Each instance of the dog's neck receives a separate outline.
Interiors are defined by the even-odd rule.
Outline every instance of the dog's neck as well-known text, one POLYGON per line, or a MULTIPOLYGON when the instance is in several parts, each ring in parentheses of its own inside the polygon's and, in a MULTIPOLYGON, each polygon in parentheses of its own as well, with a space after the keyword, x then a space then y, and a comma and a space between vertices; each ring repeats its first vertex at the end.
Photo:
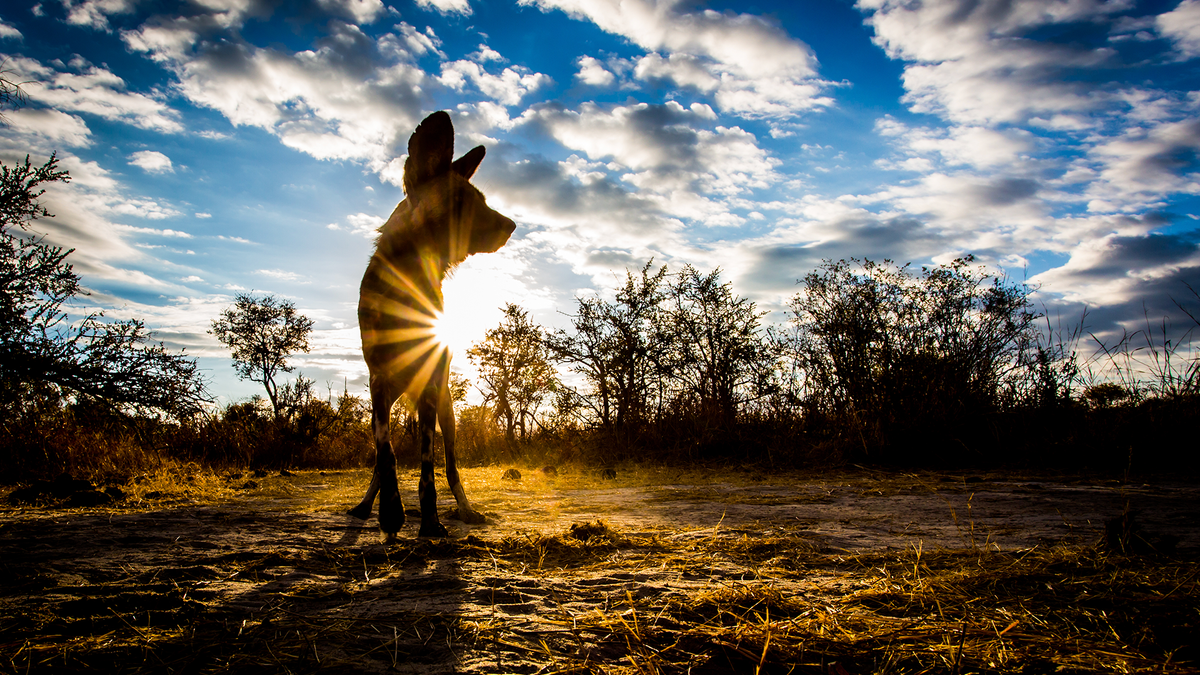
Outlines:
POLYGON ((381 229, 375 254, 387 260, 401 260, 419 258, 424 263, 423 267, 433 272, 438 286, 462 260, 453 258, 449 249, 448 224, 429 222, 432 218, 445 218, 445 210, 429 208, 411 199, 404 199, 381 229))

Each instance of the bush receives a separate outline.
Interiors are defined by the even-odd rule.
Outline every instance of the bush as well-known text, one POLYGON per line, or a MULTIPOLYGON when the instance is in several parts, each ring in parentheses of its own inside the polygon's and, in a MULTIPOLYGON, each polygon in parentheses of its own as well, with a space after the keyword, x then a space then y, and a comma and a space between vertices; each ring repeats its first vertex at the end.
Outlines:
POLYGON ((1037 317, 1030 309, 1028 289, 988 274, 969 256, 935 268, 922 268, 919 276, 886 260, 881 264, 866 260, 827 262, 803 279, 804 290, 792 298, 790 308, 795 331, 785 343, 796 363, 805 415, 814 426, 836 432, 863 456, 874 460, 921 459, 962 448, 964 437, 977 433, 973 420, 1003 408, 1002 393, 1023 364, 1022 356, 1035 339, 1034 322, 1037 317))

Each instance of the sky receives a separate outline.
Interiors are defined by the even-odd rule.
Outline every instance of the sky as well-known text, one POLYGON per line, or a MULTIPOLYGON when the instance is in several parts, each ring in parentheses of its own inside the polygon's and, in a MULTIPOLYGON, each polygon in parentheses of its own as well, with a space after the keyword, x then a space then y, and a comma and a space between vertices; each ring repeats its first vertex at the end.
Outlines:
POLYGON ((42 161, 54 152, 73 180, 50 187, 42 201, 55 217, 36 223, 48 242, 76 249, 70 258, 89 291, 71 310, 143 319, 159 340, 196 358, 223 404, 259 393, 260 385, 237 380, 225 349, 206 331, 237 293, 275 294, 315 321, 310 351, 292 361, 322 391, 366 393, 356 321, 357 290, 378 228, 402 198, 401 171, 411 130, 431 111, 448 110, 456 127, 456 156, 481 143, 488 153, 474 180, 493 207, 519 224, 505 248, 464 262, 444 288, 456 370, 472 375, 463 351, 500 322, 503 304, 514 301, 546 328, 566 327, 577 296, 605 295, 644 263, 713 270, 777 322, 802 277, 826 260, 854 257, 930 266, 969 254, 1016 282, 1032 284, 1036 305, 1056 322, 1076 324, 1103 338, 1159 320, 1200 285, 1200 0, 1150 2, 1079 0, 769 0, 696 2, 640 0, 192 0, 9 0, 0 11, 0 59, 29 99, 0 125, 0 159, 42 161))

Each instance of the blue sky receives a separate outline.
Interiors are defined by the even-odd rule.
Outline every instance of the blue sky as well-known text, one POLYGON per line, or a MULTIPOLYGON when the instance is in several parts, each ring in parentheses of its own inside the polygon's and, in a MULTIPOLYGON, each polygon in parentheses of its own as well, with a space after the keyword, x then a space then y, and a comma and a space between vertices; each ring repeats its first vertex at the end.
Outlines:
POLYGON ((576 296, 610 292, 625 272, 651 258, 670 267, 720 268, 737 291, 776 313, 822 259, 854 256, 930 265, 967 254, 1039 289, 1035 300, 1069 324, 1089 308, 1087 329, 1103 337, 1170 312, 1200 278, 1200 0, 1140 3, 1081 0, 655 2, 651 0, 424 0, 390 3, 362 0, 148 2, 137 0, 7 2, 0 14, 0 47, 10 79, 21 82, 30 100, 0 127, 0 159, 58 155, 74 179, 47 192, 45 203, 56 218, 38 223, 51 242, 77 249, 71 258, 91 293, 76 308, 143 318, 164 342, 198 357, 224 402, 257 394, 257 385, 237 381, 223 348, 205 331, 237 292, 271 293, 291 300, 316 323, 311 352, 294 362, 321 386, 366 391, 355 320, 357 289, 377 228, 403 196, 399 170, 415 123, 434 110, 450 110, 458 132, 457 153, 483 143, 489 152, 475 180, 494 208, 519 222, 515 235, 501 252, 468 260, 446 286, 447 310, 460 351, 500 321, 503 303, 516 301, 547 327, 564 326, 576 296))

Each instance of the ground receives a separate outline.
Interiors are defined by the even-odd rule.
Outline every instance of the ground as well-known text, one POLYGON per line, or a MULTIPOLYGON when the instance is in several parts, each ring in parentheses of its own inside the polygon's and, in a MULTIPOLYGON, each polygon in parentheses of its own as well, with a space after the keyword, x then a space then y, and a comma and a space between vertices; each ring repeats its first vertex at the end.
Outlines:
MULTIPOLYGON (((123 501, 103 507, 67 508, 52 502, 0 506, 0 672, 78 671, 449 672, 1047 672, 1197 672, 1196 636, 1200 634, 1200 488, 1193 482, 1089 480, 986 474, 848 472, 822 475, 618 469, 615 480, 591 470, 563 468, 555 475, 524 468, 521 480, 502 479, 503 468, 479 468, 464 474, 468 492, 490 523, 474 527, 445 517, 450 539, 418 540, 413 517, 395 542, 384 543, 374 525, 344 515, 368 482, 366 470, 259 477, 180 473, 131 481, 123 501)), ((415 507, 416 472, 402 476, 407 506, 415 507)))

